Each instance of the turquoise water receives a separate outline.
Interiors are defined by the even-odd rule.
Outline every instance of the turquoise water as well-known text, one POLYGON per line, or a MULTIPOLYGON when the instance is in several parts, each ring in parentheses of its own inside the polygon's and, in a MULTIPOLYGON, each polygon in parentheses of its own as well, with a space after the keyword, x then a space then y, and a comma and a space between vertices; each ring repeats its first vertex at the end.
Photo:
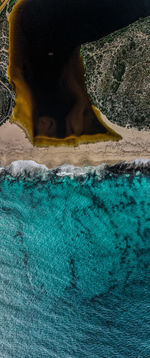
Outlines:
POLYGON ((51 175, 44 180, 37 176, 32 178, 26 177, 13 177, 9 175, 1 175, 0 180, 0 335, 0 357, 29 358, 53 357, 64 358, 84 357, 95 358, 130 357, 141 358, 150 357, 150 204, 150 176, 139 173, 135 175, 125 173, 121 175, 109 174, 100 180, 96 175, 90 174, 74 178, 51 175))

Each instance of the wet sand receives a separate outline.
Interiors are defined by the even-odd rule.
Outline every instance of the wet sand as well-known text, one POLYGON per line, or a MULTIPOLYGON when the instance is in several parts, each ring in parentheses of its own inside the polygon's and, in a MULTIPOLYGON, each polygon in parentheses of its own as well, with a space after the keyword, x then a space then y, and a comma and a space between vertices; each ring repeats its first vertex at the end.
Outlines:
POLYGON ((117 131, 117 133, 121 135, 123 139, 117 142, 108 141, 95 143, 81 144, 75 147, 65 146, 56 147, 54 146, 39 148, 32 145, 26 136, 25 132, 17 125, 8 121, 0 127, 0 166, 6 166, 15 160, 33 160, 40 164, 44 164, 49 168, 59 166, 65 164, 71 164, 77 166, 98 165, 102 163, 113 164, 122 161, 128 161, 140 158, 150 159, 150 135, 149 131, 139 131, 135 129, 128 129, 112 124, 103 114, 103 120, 113 129, 117 131))

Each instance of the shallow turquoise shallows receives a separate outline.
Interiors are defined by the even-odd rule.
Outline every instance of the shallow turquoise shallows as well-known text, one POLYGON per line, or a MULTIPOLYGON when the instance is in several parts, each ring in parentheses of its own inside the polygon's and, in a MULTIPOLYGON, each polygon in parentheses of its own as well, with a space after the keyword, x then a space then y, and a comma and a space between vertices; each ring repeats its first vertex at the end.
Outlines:
POLYGON ((86 358, 135 358, 150 358, 150 176, 141 174, 137 175, 109 175, 100 180, 92 174, 84 178, 50 177, 44 181, 39 178, 14 178, 7 175, 1 176, 0 183, 0 358, 86 358))

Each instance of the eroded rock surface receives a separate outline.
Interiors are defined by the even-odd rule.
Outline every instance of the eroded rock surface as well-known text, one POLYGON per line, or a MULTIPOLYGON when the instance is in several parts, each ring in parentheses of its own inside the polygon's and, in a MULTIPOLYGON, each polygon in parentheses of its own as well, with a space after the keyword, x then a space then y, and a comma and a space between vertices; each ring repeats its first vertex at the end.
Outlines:
POLYGON ((82 51, 86 68, 87 85, 88 91, 92 98, 95 105, 113 122, 122 126, 135 127, 139 129, 146 128, 150 128, 150 16, 145 19, 142 19, 129 26, 93 43, 86 44, 82 46, 82 51))
POLYGON ((15 94, 12 88, 9 83, 8 78, 7 72, 8 62, 8 41, 9 43, 8 34, 8 16, 11 10, 13 5, 13 1, 9 1, 0 13, 0 125, 2 125, 8 118, 9 120, 12 110, 14 104, 15 94))

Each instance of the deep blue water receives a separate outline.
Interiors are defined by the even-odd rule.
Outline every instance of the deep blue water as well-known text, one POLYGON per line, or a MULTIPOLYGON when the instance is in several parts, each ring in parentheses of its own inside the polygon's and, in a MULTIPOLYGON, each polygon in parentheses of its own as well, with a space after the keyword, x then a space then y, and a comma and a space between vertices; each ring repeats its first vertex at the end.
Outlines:
POLYGON ((38 178, 16 178, 6 175, 0 177, 0 358, 10 357, 19 358, 85 358, 125 358, 150 358, 150 176, 141 174, 136 175, 128 174, 121 175, 109 175, 99 181, 95 175, 87 175, 85 179, 52 176, 45 180, 38 178))

